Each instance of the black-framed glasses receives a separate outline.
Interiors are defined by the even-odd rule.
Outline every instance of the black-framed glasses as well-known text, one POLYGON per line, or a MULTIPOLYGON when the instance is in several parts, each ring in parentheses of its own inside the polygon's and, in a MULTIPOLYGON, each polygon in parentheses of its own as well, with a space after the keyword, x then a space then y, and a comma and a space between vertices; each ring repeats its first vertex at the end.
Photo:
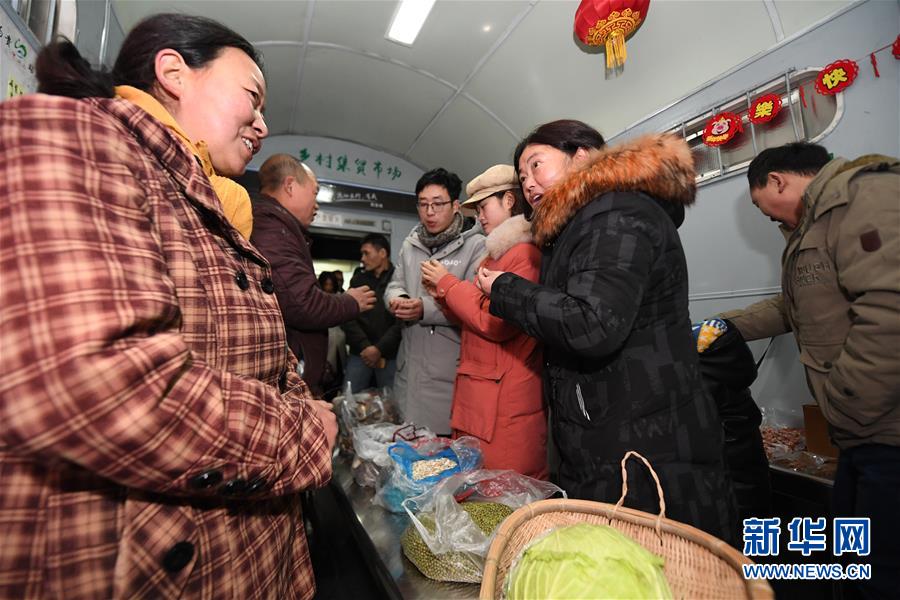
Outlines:
POLYGON ((431 211, 436 212, 442 211, 447 205, 452 204, 452 200, 447 201, 426 203, 428 202, 417 202, 416 204, 417 208, 420 212, 427 213, 431 211))

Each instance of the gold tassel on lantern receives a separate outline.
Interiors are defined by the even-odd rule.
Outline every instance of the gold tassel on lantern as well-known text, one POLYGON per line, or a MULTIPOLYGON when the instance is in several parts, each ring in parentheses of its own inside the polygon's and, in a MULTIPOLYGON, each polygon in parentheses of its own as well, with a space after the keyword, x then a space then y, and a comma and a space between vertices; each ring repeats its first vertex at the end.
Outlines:
POLYGON ((605 46, 605 74, 607 79, 617 77, 623 73, 627 55, 625 40, 636 31, 645 18, 651 0, 581 0, 575 15, 575 33, 584 44, 591 46, 605 46))
POLYGON ((627 58, 627 54, 624 31, 618 29, 610 33, 605 43, 606 55, 606 78, 619 76, 623 72, 625 63, 627 58))

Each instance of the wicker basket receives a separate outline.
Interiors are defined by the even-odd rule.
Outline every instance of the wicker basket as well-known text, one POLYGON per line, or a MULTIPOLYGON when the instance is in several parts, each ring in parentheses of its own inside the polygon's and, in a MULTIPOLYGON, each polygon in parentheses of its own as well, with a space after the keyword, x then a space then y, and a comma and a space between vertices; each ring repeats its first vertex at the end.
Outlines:
POLYGON ((582 523, 610 525, 666 560, 664 572, 674 597, 690 599, 713 598, 741 598, 767 600, 775 598, 771 588, 765 580, 744 580, 740 566, 752 562, 726 543, 696 528, 665 518, 665 503, 658 477, 645 458, 635 452, 628 452, 622 461, 623 493, 616 505, 591 501, 559 499, 539 501, 520 508, 504 520, 498 530, 487 555, 480 593, 481 600, 501 599, 511 563, 529 542, 547 531, 557 527, 582 523), (649 469, 656 483, 660 501, 660 514, 656 516, 644 512, 622 507, 627 490, 626 462, 631 455, 641 459, 649 469))

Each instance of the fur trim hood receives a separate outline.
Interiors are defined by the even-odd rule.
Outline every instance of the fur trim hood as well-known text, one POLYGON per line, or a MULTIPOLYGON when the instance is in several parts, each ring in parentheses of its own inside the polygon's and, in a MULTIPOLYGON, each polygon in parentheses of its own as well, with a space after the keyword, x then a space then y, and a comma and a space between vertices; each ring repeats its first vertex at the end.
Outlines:
POLYGON ((573 173, 547 191, 536 208, 532 220, 533 238, 539 247, 551 243, 579 210, 601 194, 614 191, 626 191, 643 192, 659 200, 684 207, 694 203, 696 191, 695 174, 692 155, 688 144, 680 138, 666 134, 654 134, 640 137, 628 142, 596 151, 587 165, 573 173))
POLYGON ((510 249, 514 246, 520 243, 531 243, 533 239, 531 230, 532 224, 525 219, 524 215, 520 214, 507 219, 493 230, 487 237, 485 243, 485 248, 488 256, 495 260, 499 259, 510 249))

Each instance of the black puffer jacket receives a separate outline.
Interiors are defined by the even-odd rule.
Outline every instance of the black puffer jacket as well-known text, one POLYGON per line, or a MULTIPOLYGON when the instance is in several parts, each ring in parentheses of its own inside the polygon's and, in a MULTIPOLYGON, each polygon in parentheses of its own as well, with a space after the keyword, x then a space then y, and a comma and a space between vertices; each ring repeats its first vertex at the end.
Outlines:
MULTIPOLYGON (((545 344, 544 392, 551 405, 551 428, 561 461, 558 482, 573 497, 615 503, 621 492, 620 460, 628 450, 636 450, 648 459, 659 475, 665 492, 668 516, 693 525, 733 544, 736 540, 737 520, 731 487, 724 469, 722 433, 715 405, 703 387, 690 327, 686 262, 676 227, 683 221, 684 206, 694 201, 695 188, 691 154, 685 143, 672 137, 654 136, 601 152, 589 166, 567 177, 544 195, 533 218, 534 239, 544 251, 539 285, 506 273, 493 282, 490 312, 516 324, 545 344)), ((625 505, 653 513, 657 512, 656 487, 643 466, 636 462, 628 466, 629 495, 625 505)))
POLYGON ((760 432, 761 413, 752 396, 749 388, 757 376, 757 368, 752 354, 738 329, 726 319, 727 330, 699 355, 701 373, 707 390, 715 401, 724 431, 726 462, 734 488, 740 519, 768 516, 772 511, 770 482, 768 464, 760 432))

